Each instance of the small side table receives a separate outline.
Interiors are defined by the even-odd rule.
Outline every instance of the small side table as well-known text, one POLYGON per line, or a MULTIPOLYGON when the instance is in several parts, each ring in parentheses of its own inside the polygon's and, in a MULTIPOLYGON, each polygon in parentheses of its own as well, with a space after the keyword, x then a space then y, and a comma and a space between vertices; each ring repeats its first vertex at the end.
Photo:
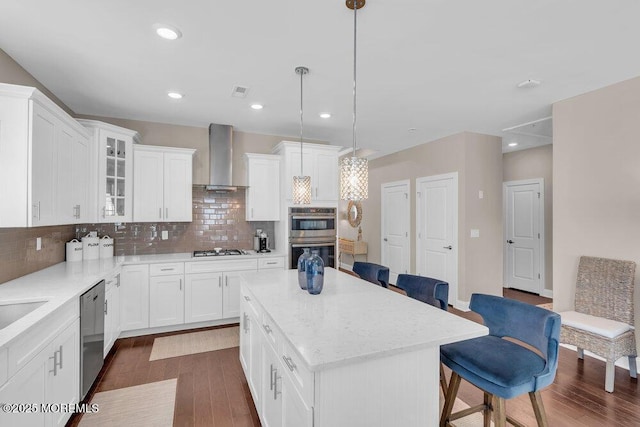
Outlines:
POLYGON ((355 255, 365 255, 365 260, 367 260, 367 253, 368 249, 367 247, 367 243, 363 241, 356 241, 348 239, 339 238, 339 260, 338 260, 340 264, 343 253, 352 255, 353 261, 355 263, 355 255))

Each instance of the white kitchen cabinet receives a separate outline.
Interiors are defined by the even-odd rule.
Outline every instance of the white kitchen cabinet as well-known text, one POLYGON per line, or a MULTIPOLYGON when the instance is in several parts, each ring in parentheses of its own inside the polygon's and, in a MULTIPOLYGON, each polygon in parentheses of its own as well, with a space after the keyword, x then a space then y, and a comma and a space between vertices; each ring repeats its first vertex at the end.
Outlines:
MULTIPOLYGON (((35 412, 28 413, 20 412, 13 413, 4 411, 0 413, 0 425, 13 426, 35 427, 50 426, 64 426, 72 414, 65 411, 44 411, 40 404, 74 404, 78 402, 79 396, 79 319, 77 318, 47 343, 42 350, 31 358, 0 390, 0 402, 9 404, 13 403, 22 404, 32 409, 34 404, 38 405, 35 412)), ((60 328, 60 325, 43 326, 50 329, 60 328)))
POLYGON ((120 275, 119 273, 106 278, 105 305, 104 334, 104 357, 106 357, 120 333, 120 275))
POLYGON ((304 401, 296 389, 289 375, 282 375, 282 427, 311 427, 313 424, 313 409, 306 405, 304 401))
POLYGON ((240 273, 229 272, 224 274, 223 280, 224 284, 223 289, 223 318, 231 318, 240 316, 240 290, 241 282, 240 273))
POLYGON ((139 265, 123 265, 120 277, 121 281, 120 294, 120 308, 121 330, 124 331, 149 328, 149 264, 143 264, 139 265))
POLYGON ((81 119, 77 121, 92 133, 93 137, 89 164, 91 173, 89 216, 92 222, 106 223, 131 222, 133 217, 132 203, 133 199, 132 191, 133 187, 133 144, 139 142, 139 136, 137 132, 117 126, 98 121, 81 119))
POLYGON ((261 324, 259 318, 259 311, 254 305, 252 297, 249 293, 243 293, 241 303, 242 314, 241 319, 240 344, 240 360, 250 389, 252 394, 254 403, 256 408, 261 408, 262 394, 262 349, 262 333, 260 330, 261 324))
POLYGON ((262 365, 262 406, 259 412, 262 423, 268 427, 278 427, 282 426, 282 379, 283 369, 279 360, 278 355, 270 345, 261 345, 262 365))
POLYGON ((86 220, 80 215, 87 210, 85 198, 89 192, 87 156, 89 133, 64 111, 35 88, 15 85, 0 84, 0 181, 11 184, 0 187, 0 227, 24 227, 80 223, 86 220))
POLYGON ((246 221, 280 221, 280 156, 276 155, 245 153, 247 172, 246 209, 246 221))
POLYGON ((173 325, 184 323, 184 275, 173 275, 167 276, 150 277, 149 282, 150 293, 149 296, 149 327, 155 327, 173 325))
MULTIPOLYGON (((339 198, 338 165, 338 153, 342 147, 318 144, 305 143, 303 149, 303 175, 311 176, 312 202, 324 203, 337 202, 339 198)), ((300 142, 283 141, 273 149, 273 153, 280 155, 285 164, 281 168, 281 187, 287 201, 292 201, 292 186, 293 176, 300 176, 300 142)))
POLYGON ((185 323, 191 323, 205 321, 215 320, 223 318, 222 302, 223 300, 223 290, 222 286, 223 278, 223 273, 219 272, 205 272, 185 275, 185 323))
POLYGON ((142 145, 134 145, 134 161, 135 165, 134 178, 134 203, 133 220, 137 222, 154 222, 163 221, 186 222, 192 221, 192 157, 196 150, 167 147, 162 147, 142 145))

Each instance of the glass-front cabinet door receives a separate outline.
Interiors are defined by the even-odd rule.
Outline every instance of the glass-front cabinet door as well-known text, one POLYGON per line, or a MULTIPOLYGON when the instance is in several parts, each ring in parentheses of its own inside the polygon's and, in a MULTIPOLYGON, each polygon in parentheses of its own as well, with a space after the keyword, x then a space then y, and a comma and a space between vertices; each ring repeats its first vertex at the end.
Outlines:
POLYGON ((125 135, 121 135, 101 130, 100 137, 101 152, 99 166, 100 170, 99 179, 99 202, 98 221, 103 222, 129 222, 132 218, 132 137, 125 135))

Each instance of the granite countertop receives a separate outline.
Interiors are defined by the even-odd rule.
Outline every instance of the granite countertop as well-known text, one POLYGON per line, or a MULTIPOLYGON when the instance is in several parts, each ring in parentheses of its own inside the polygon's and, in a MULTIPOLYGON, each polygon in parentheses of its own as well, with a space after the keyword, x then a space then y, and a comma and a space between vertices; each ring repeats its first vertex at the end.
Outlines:
POLYGON ((242 273, 243 283, 269 315, 311 371, 315 371, 377 357, 441 345, 488 334, 488 329, 484 326, 436 308, 388 289, 383 288, 331 268, 325 268, 324 290, 318 295, 311 295, 299 288, 297 281, 297 270, 278 270, 242 273))
POLYGON ((212 257, 193 257, 192 253, 183 253, 131 256, 126 256, 86 261, 72 262, 63 262, 5 283, 0 284, 0 305, 24 302, 47 301, 46 303, 4 328, 0 330, 0 348, 8 344, 21 334, 45 319, 49 315, 71 300, 76 299, 94 285, 108 276, 118 272, 122 265, 170 262, 198 261, 205 260, 209 261, 235 259, 252 259, 268 257, 284 257, 282 252, 272 252, 264 254, 235 255, 212 257))

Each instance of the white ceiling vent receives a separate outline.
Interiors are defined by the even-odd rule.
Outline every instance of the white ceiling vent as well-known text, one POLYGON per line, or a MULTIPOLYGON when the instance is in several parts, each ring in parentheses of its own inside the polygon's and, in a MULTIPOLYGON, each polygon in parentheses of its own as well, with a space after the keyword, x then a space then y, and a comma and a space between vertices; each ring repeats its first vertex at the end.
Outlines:
POLYGON ((233 87, 232 94, 233 97, 244 98, 245 98, 250 88, 237 85, 233 87))

